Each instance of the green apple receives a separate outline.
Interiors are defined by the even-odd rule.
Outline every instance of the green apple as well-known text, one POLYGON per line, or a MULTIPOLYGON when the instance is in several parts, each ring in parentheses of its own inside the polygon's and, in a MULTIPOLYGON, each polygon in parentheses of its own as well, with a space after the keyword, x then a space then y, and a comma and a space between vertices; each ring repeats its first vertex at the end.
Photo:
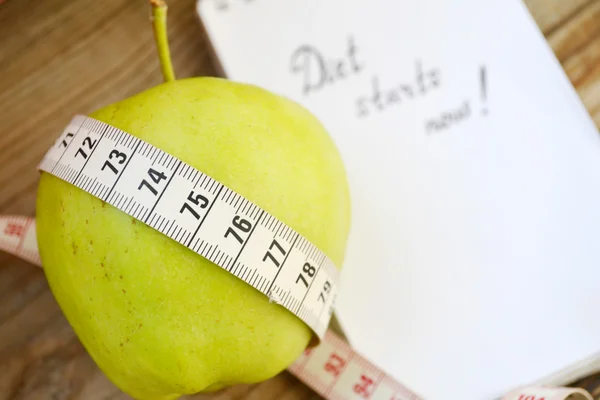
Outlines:
MULTIPOLYGON (((266 296, 199 255, 99 199, 52 175, 41 173, 37 200, 37 234, 41 258, 51 290, 67 319, 91 356, 113 383, 138 400, 175 399, 184 394, 215 390, 240 383, 253 383, 268 379, 286 368, 300 355, 311 339, 312 331, 299 319, 281 306, 270 302, 266 296)), ((218 78, 198 77, 179 80, 169 79, 170 61, 164 45, 164 20, 156 19, 157 41, 166 82, 126 99, 93 112, 90 116, 126 131, 181 159, 246 197, 309 239, 341 269, 350 225, 350 206, 348 182, 340 155, 328 133, 313 115, 296 103, 258 87, 218 78)), ((155 5, 155 17, 167 7, 155 5)))

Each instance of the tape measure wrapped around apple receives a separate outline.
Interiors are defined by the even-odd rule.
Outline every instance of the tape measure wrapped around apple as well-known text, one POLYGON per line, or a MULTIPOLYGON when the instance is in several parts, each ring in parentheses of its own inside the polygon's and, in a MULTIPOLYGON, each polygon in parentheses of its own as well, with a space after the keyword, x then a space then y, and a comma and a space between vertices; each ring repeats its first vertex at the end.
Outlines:
MULTIPOLYGON (((263 381, 286 369, 308 346, 313 335, 310 327, 294 315, 230 273, 159 232, 98 198, 51 174, 42 172, 38 190, 36 217, 39 252, 51 290, 67 319, 94 361, 118 387, 137 399, 174 399, 184 394, 216 390, 229 385, 263 381)), ((198 77, 175 80, 166 39, 166 5, 160 0, 152 0, 155 35, 165 82, 136 95, 95 111, 89 117, 125 131, 199 170, 256 204, 306 238, 331 259, 336 266, 342 266, 350 221, 349 189, 341 158, 330 136, 315 117, 296 103, 255 86, 209 77, 198 77)), ((145 184, 131 188, 151 196, 159 194, 166 175, 158 168, 149 168, 145 184)), ((73 157, 85 162, 97 146, 93 138, 86 138, 73 157)), ((114 150, 105 171, 122 169, 127 163, 125 151, 114 150)), ((249 226, 237 219, 237 227, 227 239, 233 241, 242 240, 249 226)), ((275 271, 286 249, 274 247, 267 260, 275 271)), ((189 215, 199 212, 201 197, 190 194, 189 215)))

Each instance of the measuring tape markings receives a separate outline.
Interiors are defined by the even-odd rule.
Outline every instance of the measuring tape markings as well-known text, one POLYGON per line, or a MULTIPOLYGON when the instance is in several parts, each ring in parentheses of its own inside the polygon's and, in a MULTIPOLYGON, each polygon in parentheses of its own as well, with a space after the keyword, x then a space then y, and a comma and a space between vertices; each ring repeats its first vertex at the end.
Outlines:
POLYGON ((328 331, 323 342, 316 348, 306 350, 287 370, 298 377, 307 385, 327 399, 336 400, 356 399, 383 400, 417 400, 421 398, 356 352, 343 340, 333 332, 328 331))
POLYGON ((10 216, 0 216, 0 249, 10 254, 16 255, 36 265, 42 265, 37 247, 37 242, 35 226, 35 221, 29 217, 12 215, 10 216))
POLYGON ((339 272, 331 260, 314 245, 291 228, 250 201, 207 175, 152 145, 123 131, 95 119, 79 115, 74 117, 40 163, 38 168, 74 185, 146 224, 211 261, 241 279, 269 297, 270 301, 280 304, 300 318, 322 339, 332 314, 339 285, 339 272))

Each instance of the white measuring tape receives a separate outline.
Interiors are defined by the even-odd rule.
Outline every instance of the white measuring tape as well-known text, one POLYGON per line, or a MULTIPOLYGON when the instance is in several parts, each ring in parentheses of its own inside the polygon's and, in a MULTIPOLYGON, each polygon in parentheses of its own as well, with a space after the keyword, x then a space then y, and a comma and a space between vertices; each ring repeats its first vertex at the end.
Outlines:
MULTIPOLYGON (((288 226, 249 201, 208 176, 159 149, 123 131, 88 117, 76 115, 40 163, 39 168, 77 186, 159 231, 203 256, 254 287, 296 315, 309 325, 322 340, 317 347, 309 348, 289 367, 289 371, 327 400, 421 400, 419 396, 360 355, 331 330, 327 330, 334 306, 339 284, 339 273, 334 264, 319 249, 288 226)), ((0 249, 41 266, 33 217, 0 216, 0 249)), ((507 394, 502 400, 593 400, 590 394, 579 388, 526 387, 507 394)))
POLYGON ((299 317, 322 339, 330 320, 339 286, 339 271, 330 259, 315 246, 284 223, 242 196, 198 170, 152 145, 125 132, 95 119, 79 115, 74 117, 40 163, 39 168, 80 188, 155 229, 211 261, 252 286, 299 317))

